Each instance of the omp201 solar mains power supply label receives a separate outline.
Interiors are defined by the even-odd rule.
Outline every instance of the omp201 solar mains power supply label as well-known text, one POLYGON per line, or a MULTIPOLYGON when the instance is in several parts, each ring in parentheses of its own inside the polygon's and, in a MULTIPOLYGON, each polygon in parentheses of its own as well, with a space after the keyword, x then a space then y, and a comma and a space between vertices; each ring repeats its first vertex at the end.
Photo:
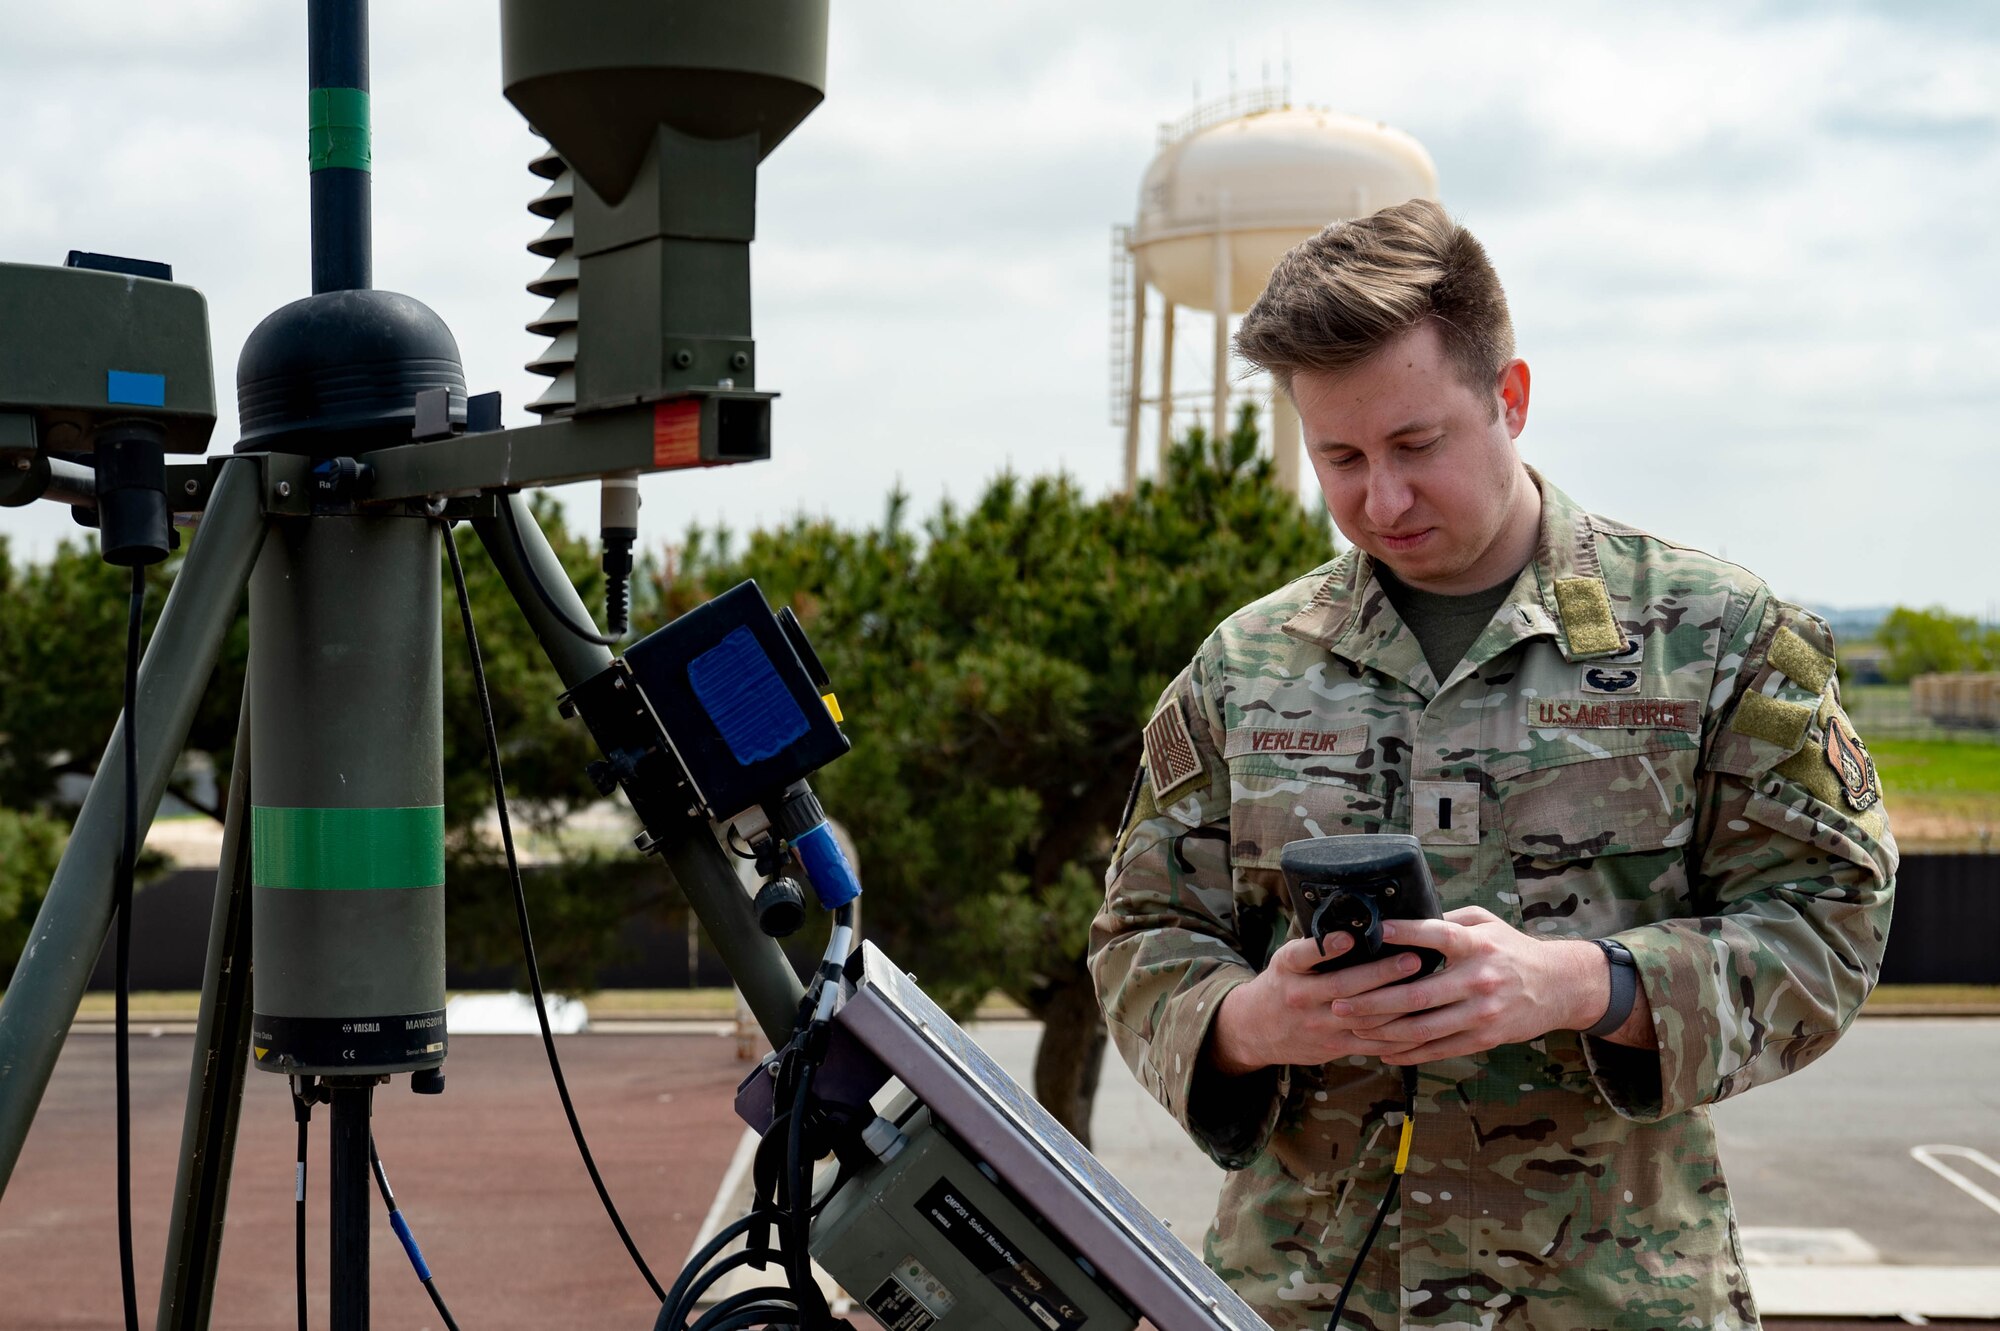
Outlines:
POLYGON ((1042 1331, 1076 1331, 1085 1322, 1085 1314, 1041 1269, 1019 1255, 1013 1244, 946 1179, 941 1179, 924 1193, 918 1204, 919 1211, 1013 1304, 1042 1331))

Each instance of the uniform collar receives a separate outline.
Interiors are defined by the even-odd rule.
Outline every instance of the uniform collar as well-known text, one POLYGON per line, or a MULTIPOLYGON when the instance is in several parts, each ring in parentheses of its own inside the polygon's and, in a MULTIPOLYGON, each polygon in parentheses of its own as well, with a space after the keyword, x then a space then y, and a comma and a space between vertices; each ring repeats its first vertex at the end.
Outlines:
MULTIPOLYGON (((1590 515, 1532 468, 1527 471, 1543 497, 1538 551, 1454 675, 1483 664, 1518 642, 1541 636, 1553 637, 1566 660, 1576 662, 1619 654, 1625 646, 1602 574, 1590 515)), ((1290 636, 1319 645, 1357 665, 1396 678, 1430 697, 1439 688, 1415 637, 1397 613, 1376 576, 1374 559, 1352 546, 1341 554, 1304 606, 1281 627, 1290 636)))

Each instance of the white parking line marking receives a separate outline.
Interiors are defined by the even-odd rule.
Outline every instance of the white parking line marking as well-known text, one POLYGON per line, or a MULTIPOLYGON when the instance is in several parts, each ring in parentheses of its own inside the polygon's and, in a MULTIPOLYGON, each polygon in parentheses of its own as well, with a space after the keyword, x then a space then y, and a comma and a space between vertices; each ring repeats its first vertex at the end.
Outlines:
POLYGON ((756 1149, 761 1139, 755 1131, 746 1127, 739 1140, 709 1209, 690 1248, 686 1261, 690 1262, 724 1226, 737 1218, 733 1204, 744 1179, 753 1168, 756 1149))
POLYGON ((2000 1198, 1938 1158, 1942 1156, 1956 1157, 1973 1164, 2000 1180, 2000 1163, 1974 1148, 1945 1144, 1930 1144, 1912 1147, 1909 1154, 1919 1163, 1930 1169, 1996 1213, 2000 1215, 2000 1198))

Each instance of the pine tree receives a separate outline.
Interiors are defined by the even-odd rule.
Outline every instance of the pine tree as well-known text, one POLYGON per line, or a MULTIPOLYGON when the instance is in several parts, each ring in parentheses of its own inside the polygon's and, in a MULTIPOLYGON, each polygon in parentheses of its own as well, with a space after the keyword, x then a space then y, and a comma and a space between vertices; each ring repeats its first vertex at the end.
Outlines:
POLYGON ((1142 483, 1134 495, 1088 500, 1069 479, 999 477, 967 508, 945 504, 918 534, 906 526, 907 499, 894 494, 879 528, 856 533, 810 519, 752 535, 739 556, 698 533, 680 553, 678 577, 661 589, 661 603, 679 610, 754 576, 769 599, 795 608, 831 673, 855 748, 814 780, 828 808, 857 840, 866 895, 865 931, 949 1010, 962 1015, 994 989, 1012 996, 1045 1024, 1034 1075, 1036 1097, 1084 1142, 1105 1035, 1084 961, 1089 922, 1100 904, 1113 838, 1140 760, 1142 728, 1162 691, 1224 614, 1330 557, 1330 529, 1272 483, 1270 462, 1259 458, 1253 412, 1245 410, 1230 437, 1213 442, 1197 428, 1173 452, 1167 479, 1142 483))

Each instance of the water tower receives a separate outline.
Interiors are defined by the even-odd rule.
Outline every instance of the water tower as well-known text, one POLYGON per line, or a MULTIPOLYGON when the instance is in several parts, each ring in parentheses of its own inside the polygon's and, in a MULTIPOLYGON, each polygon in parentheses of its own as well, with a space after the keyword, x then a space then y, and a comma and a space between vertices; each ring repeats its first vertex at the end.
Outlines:
MULTIPOLYGON (((1360 216, 1415 197, 1436 198, 1438 175, 1428 153, 1413 137, 1370 119, 1291 105, 1281 90, 1265 88, 1202 106, 1179 123, 1161 126, 1159 148, 1143 177, 1136 223, 1113 228, 1112 418, 1125 432, 1124 480, 1128 492, 1137 484, 1142 413, 1155 409, 1160 466, 1165 465, 1177 408, 1207 411, 1215 435, 1227 430, 1229 399, 1229 318, 1250 308, 1283 253, 1333 221, 1360 216), (1175 388, 1175 313, 1185 307, 1211 316, 1213 346, 1207 383, 1194 388, 1175 388), (1158 366, 1149 395, 1147 372, 1149 287, 1161 301, 1158 366)), ((1279 481, 1296 493, 1299 485, 1299 429, 1296 415, 1281 395, 1273 395, 1271 433, 1279 481)))

